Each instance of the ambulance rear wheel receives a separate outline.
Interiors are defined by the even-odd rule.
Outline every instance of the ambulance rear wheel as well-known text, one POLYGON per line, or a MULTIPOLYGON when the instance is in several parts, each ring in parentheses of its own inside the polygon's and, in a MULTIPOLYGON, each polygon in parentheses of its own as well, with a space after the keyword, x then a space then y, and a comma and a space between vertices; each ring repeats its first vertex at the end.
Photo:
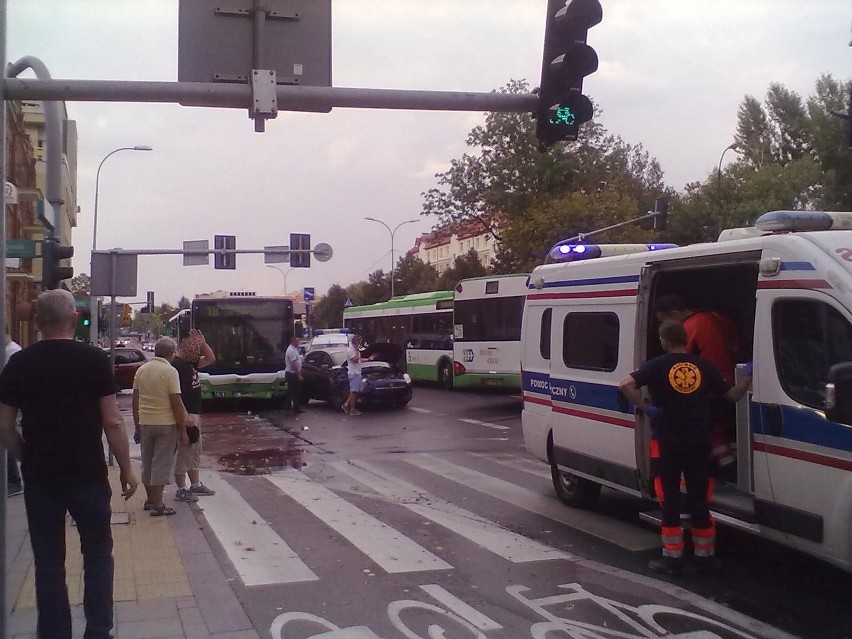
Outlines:
POLYGON ((592 507, 600 495, 601 485, 595 482, 574 475, 558 468, 555 462, 551 460, 551 472, 553 484, 558 497, 562 502, 571 507, 588 508, 592 507))

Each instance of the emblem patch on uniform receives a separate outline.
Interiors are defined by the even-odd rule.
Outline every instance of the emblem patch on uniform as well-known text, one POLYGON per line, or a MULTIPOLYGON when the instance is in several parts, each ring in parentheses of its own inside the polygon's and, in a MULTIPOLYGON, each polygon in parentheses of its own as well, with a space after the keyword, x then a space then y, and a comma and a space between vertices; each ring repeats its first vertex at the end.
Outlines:
POLYGON ((701 384, 701 373, 699 368, 690 362, 680 362, 671 367, 668 377, 671 387, 676 391, 682 394, 690 394, 699 388, 701 384))

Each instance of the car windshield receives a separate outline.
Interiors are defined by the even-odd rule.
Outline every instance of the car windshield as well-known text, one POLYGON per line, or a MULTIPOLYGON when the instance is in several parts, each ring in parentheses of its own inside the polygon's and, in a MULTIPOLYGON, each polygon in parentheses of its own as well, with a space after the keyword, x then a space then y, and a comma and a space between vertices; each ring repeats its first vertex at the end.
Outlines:
POLYGON ((375 361, 364 362, 362 368, 372 368, 376 369, 381 368, 391 368, 391 364, 387 362, 375 360, 375 361))
POLYGON ((333 362, 335 366, 340 366, 344 364, 347 360, 347 351, 343 350, 337 351, 327 351, 332 358, 333 362))

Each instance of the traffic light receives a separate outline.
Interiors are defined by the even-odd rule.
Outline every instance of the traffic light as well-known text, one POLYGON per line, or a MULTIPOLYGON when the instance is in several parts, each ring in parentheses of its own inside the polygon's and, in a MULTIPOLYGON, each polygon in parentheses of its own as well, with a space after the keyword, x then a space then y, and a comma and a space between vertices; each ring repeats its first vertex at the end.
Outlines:
POLYGON ((77 309, 77 321, 75 331, 75 338, 84 342, 88 342, 89 340, 91 325, 91 314, 89 309, 77 309))
POLYGON ((310 234, 290 233, 290 243, 289 247, 290 253, 290 266, 294 268, 309 268, 311 260, 310 245, 310 234))
POLYGON ((69 259, 74 255, 74 250, 73 246, 61 245, 55 240, 44 240, 42 243, 42 285, 45 290, 59 288, 62 281, 73 277, 73 268, 69 266, 65 266, 60 263, 64 260, 69 259))
MULTIPOLYGON (((236 270, 236 253, 215 253, 214 258, 214 269, 236 270)), ((214 248, 219 250, 224 249, 232 250, 236 249, 236 240, 235 236, 223 235, 214 235, 214 248)))
POLYGON ((122 310, 121 314, 120 323, 122 327, 127 327, 131 326, 132 322, 132 307, 128 304, 124 304, 122 310))
POLYGON ((596 51, 586 44, 588 29, 602 21, 602 10, 599 0, 572 0, 566 5, 565 0, 548 0, 547 17, 545 33, 536 134, 542 148, 547 148, 559 141, 578 139, 579 125, 592 119, 594 112, 592 101, 582 93, 583 78, 598 69, 598 57, 596 51))
POLYGON ((147 301, 145 309, 145 312, 153 314, 154 312, 154 291, 147 291, 147 301))
POLYGON ((667 227, 669 215, 668 208, 669 202, 667 197, 656 198, 654 211, 657 215, 654 219, 654 231, 657 232, 664 231, 667 227))

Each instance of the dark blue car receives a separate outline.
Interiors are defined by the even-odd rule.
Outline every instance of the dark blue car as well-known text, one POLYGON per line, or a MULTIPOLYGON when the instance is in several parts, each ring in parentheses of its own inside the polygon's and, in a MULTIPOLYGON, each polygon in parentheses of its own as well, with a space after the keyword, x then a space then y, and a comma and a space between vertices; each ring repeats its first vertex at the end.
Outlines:
MULTIPOLYGON (((364 358, 374 355, 376 359, 362 363, 363 390, 358 396, 358 407, 377 405, 396 407, 406 406, 412 397, 411 377, 397 365, 403 349, 395 345, 387 344, 377 344, 362 350, 364 358)), ((303 369, 302 402, 307 403, 311 398, 329 402, 335 407, 340 407, 349 395, 347 348, 343 347, 313 349, 305 355, 303 369)))

